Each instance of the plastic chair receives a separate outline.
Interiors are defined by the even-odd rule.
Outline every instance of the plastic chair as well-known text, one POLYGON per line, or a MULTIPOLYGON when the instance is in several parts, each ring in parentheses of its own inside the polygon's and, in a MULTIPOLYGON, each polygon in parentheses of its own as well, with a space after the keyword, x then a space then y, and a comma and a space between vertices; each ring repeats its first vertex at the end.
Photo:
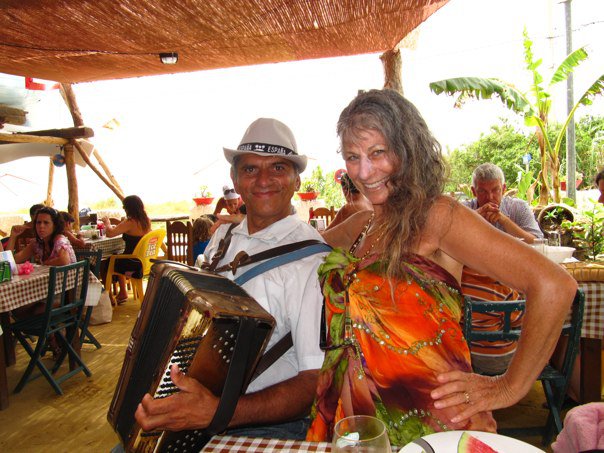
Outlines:
MULTIPOLYGON (((90 270, 96 277, 100 279, 100 273, 102 257, 102 250, 76 250, 75 254, 78 261, 88 260, 89 264, 90 270)), ((94 307, 90 306, 85 307, 85 312, 81 320, 80 327, 81 332, 80 335, 80 346, 84 343, 93 344, 98 350, 102 347, 100 343, 88 329, 91 316, 94 307)))
POLYGON ((31 359, 19 382, 15 388, 14 393, 20 392, 27 382, 40 376, 30 376, 36 366, 51 385, 58 395, 64 394, 59 384, 78 373, 82 370, 89 378, 92 374, 72 346, 80 321, 87 293, 89 266, 88 261, 81 261, 76 263, 63 266, 50 267, 48 292, 44 314, 35 315, 10 324, 9 328, 29 355, 31 359), (52 334, 58 339, 62 347, 62 351, 50 371, 40 358, 52 334), (58 378, 53 377, 60 367, 67 355, 78 366, 58 378), (74 274, 76 284, 73 289, 67 290, 68 274, 74 274), (29 343, 28 337, 38 338, 34 349, 29 343), (66 335, 62 334, 65 329, 66 335))
POLYGON ((184 263, 193 266, 193 260, 192 251, 193 247, 192 234, 192 225, 190 221, 185 222, 179 221, 167 221, 167 259, 184 263))
POLYGON ((327 227, 335 217, 337 213, 332 205, 330 208, 321 207, 317 208, 309 208, 309 220, 315 218, 323 218, 325 221, 325 226, 327 227))
MULTIPOLYGON (((559 370, 548 364, 542 371, 538 378, 541 382, 549 409, 547 421, 544 427, 508 428, 499 430, 500 433, 512 436, 536 432, 542 434, 542 445, 549 445, 554 434, 559 434, 562 429, 561 409, 566 395, 579 347, 585 301, 583 292, 578 290, 573 302, 570 323, 565 323, 562 330, 562 334, 567 335, 568 339, 566 350, 564 354, 562 366, 559 370)), ((525 310, 525 300, 520 300, 513 302, 491 302, 477 301, 465 296, 464 321, 464 334, 470 348, 473 341, 485 341, 516 340, 520 337, 521 329, 515 329, 511 327, 511 317, 514 312, 525 310), (472 329, 472 313, 504 313, 504 327, 498 331, 476 331, 472 329)))
POLYGON ((134 291, 134 298, 142 300, 144 294, 143 287, 143 279, 149 275, 152 263, 151 260, 157 258, 166 234, 165 229, 157 229, 148 233, 140 239, 132 254, 128 254, 112 255, 109 260, 108 268, 105 281, 105 288, 111 288, 112 279, 114 275, 123 275, 129 278, 132 283, 134 291), (126 274, 121 274, 115 270, 115 262, 121 259, 137 259, 142 265, 141 277, 139 278, 126 274))

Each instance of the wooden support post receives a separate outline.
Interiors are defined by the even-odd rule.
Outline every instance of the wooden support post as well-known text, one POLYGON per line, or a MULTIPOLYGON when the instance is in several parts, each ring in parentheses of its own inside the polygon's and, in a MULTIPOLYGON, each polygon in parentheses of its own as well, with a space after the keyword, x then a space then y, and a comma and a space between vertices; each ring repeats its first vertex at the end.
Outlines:
POLYGON ((73 120, 75 126, 84 126, 84 122, 75 97, 75 94, 72 87, 70 83, 60 83, 60 91, 63 98, 67 105, 72 116, 73 120))
POLYGON ((54 203, 52 199, 52 195, 54 179, 54 165, 52 159, 53 158, 49 158, 49 167, 48 184, 46 201, 46 205, 49 206, 53 206, 54 203))
POLYGON ((93 152, 93 154, 103 169, 106 175, 114 186, 123 194, 123 190, 100 155, 99 151, 95 148, 93 152))
POLYGON ((125 197, 121 190, 115 187, 100 171, 90 160, 81 146, 76 140, 73 143, 82 158, 87 164, 97 175, 109 188, 111 190, 116 194, 121 202, 125 197))
POLYGON ((79 219, 79 205, 78 186, 76 174, 75 153, 73 144, 64 145, 65 161, 68 189, 68 211, 75 219, 79 219))
POLYGON ((400 51, 398 48, 394 48, 385 52, 380 56, 384 69, 384 73, 385 79, 384 88, 391 89, 396 91, 403 95, 402 78, 402 60, 400 51))

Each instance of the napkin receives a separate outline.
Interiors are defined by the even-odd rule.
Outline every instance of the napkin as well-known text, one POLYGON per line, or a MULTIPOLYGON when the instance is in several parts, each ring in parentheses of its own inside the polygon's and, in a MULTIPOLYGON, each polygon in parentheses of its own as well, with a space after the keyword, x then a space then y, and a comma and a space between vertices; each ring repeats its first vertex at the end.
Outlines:
POLYGON ((29 275, 34 269, 34 268, 33 264, 28 261, 24 262, 26 263, 18 264, 17 267, 18 271, 18 275, 29 275))

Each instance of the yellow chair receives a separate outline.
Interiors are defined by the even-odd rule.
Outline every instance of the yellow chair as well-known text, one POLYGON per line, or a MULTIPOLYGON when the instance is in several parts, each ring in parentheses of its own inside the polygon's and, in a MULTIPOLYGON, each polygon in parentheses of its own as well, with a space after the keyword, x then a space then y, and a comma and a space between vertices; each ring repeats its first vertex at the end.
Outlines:
POLYGON ((140 239, 132 254, 126 254, 112 255, 110 258, 105 283, 105 288, 110 288, 114 275, 123 275, 129 278, 132 283, 134 291, 134 298, 142 300, 144 295, 143 286, 143 279, 150 274, 151 260, 157 258, 166 234, 165 229, 157 229, 148 233, 140 239), (142 265, 142 278, 136 278, 130 275, 122 274, 115 271, 115 262, 121 259, 136 259, 140 261, 142 265))

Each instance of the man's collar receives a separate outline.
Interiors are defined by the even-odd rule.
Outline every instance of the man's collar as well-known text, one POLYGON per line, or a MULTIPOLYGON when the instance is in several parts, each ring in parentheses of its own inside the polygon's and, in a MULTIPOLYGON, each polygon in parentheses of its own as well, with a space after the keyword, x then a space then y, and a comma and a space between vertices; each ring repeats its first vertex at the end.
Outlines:
POLYGON ((250 237, 268 242, 280 241, 288 235, 299 220, 298 216, 294 213, 278 221, 259 231, 249 235, 247 217, 236 227, 232 231, 232 235, 240 235, 250 237))

